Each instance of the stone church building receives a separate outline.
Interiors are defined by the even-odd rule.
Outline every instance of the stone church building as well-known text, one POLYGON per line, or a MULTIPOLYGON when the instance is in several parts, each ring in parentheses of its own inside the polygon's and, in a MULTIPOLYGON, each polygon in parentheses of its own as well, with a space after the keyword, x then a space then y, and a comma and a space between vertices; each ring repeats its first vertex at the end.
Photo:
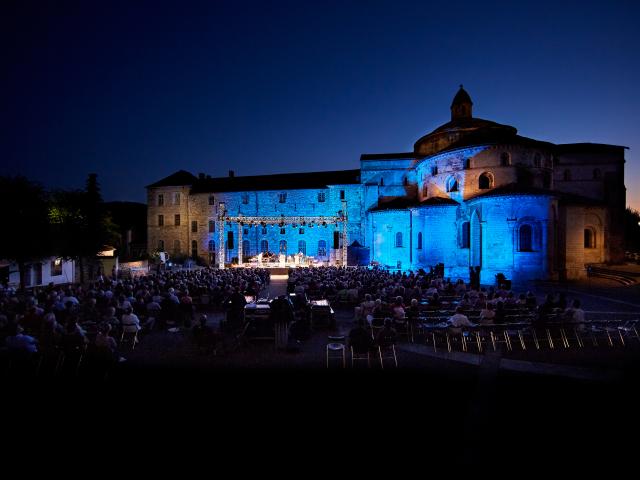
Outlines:
POLYGON ((417 140, 411 152, 361 155, 359 170, 250 176, 235 176, 231 170, 228 177, 195 176, 182 170, 148 186, 148 249, 201 257, 218 266, 221 251, 227 264, 237 255, 240 246, 243 259, 261 252, 303 253, 324 261, 339 263, 342 244, 356 241, 369 249, 370 263, 406 270, 444 264, 445 276, 469 279, 470 267, 479 268, 482 283, 492 283, 497 272, 517 281, 532 279, 575 279, 585 276, 588 263, 623 262, 623 218, 626 202, 624 179, 625 147, 594 143, 554 144, 517 135, 516 128, 473 116, 473 101, 461 85, 451 104, 451 120, 417 140), (221 202, 228 216, 283 218, 281 225, 246 223, 239 227, 218 217, 221 202), (345 225, 317 220, 346 214, 345 225), (304 222, 304 217, 315 218, 313 223, 304 222))

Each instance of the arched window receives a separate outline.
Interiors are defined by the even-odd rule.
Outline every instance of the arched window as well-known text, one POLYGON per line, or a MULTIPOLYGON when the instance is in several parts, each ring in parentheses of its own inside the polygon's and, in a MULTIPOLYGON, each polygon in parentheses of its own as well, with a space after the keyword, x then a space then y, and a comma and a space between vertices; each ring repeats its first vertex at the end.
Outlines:
POLYGON ((519 234, 519 251, 528 252, 532 251, 532 229, 531 225, 527 224, 520 225, 519 234))
POLYGON ((325 240, 319 240, 318 245, 318 256, 321 257, 326 257, 326 251, 327 245, 325 240))
POLYGON ((281 240, 279 243, 279 253, 285 254, 286 256, 287 252, 287 241, 285 240, 281 240))
POLYGON ((397 232, 395 235, 395 247, 402 247, 402 232, 397 232))
POLYGON ((599 180, 602 178, 602 174, 600 169, 597 168, 593 170, 593 179, 595 180, 599 180))
POLYGON ((174 242, 173 249, 175 254, 180 253, 180 246, 181 248, 180 240, 174 240, 174 242))
POLYGON ((215 252, 215 242, 214 240, 210 240, 208 243, 208 251, 211 252, 215 252))
POLYGON ((304 254, 302 255, 306 255, 306 243, 304 240, 300 240, 298 243, 298 252, 304 254))
POLYGON ((491 173, 485 172, 480 175, 479 180, 479 189, 488 189, 493 188, 493 176, 491 173))
POLYGON ((564 181, 571 181, 571 171, 567 169, 563 171, 563 177, 564 181))
POLYGON ((423 238, 422 233, 423 232, 419 232, 417 238, 417 249, 422 249, 423 238))
POLYGON ((461 226, 460 239, 460 248, 470 248, 470 222, 463 222, 461 226))
POLYGON ((447 179, 446 186, 446 191, 449 192, 457 192, 458 190, 458 181, 456 177, 452 176, 447 179))
POLYGON ((540 166, 541 168, 541 154, 537 152, 534 155, 534 166, 539 168, 540 166))
POLYGON ((585 228, 584 231, 584 248, 596 248, 596 238, 595 231, 591 228, 585 228))
POLYGON ((267 253, 268 251, 268 241, 266 240, 262 240, 260 244, 260 251, 263 253, 267 253))
POLYGON ((246 257, 250 256, 250 242, 247 240, 243 240, 242 244, 243 256, 246 257))
POLYGON ((500 162, 501 166, 509 166, 511 163, 511 158, 509 153, 507 152, 502 152, 500 156, 500 162))

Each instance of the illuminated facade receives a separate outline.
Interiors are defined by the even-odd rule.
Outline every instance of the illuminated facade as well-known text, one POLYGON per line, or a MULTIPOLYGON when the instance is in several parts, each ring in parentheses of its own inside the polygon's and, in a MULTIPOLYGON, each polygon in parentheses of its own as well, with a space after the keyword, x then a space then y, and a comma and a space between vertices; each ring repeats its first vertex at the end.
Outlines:
POLYGON ((370 249, 370 261, 399 269, 427 268, 443 262, 446 276, 468 279, 470 267, 479 268, 482 282, 493 283, 496 272, 515 280, 579 278, 586 274, 585 264, 623 261, 622 220, 625 206, 624 167, 624 147, 589 143, 559 145, 518 136, 516 128, 473 117, 471 98, 461 86, 451 105, 451 120, 418 140, 412 152, 362 155, 359 170, 242 177, 213 178, 180 171, 148 187, 148 249, 201 256, 214 263, 220 237, 224 239, 226 262, 238 255, 237 235, 242 234, 242 257, 264 251, 306 254, 326 260, 337 259, 345 238, 339 225, 295 225, 278 226, 244 225, 242 229, 225 223, 223 236, 216 230, 220 201, 229 215, 298 217, 334 216, 347 208, 347 243, 357 241, 370 249))

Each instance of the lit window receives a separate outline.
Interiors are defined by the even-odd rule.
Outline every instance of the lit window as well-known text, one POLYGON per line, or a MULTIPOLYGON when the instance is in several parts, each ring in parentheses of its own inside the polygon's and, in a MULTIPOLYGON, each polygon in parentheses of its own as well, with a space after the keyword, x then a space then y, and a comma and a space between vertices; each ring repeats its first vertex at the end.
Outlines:
POLYGON ((51 276, 57 276, 62 275, 62 260, 63 259, 57 258, 51 261, 51 276))
POLYGON ((532 252, 532 229, 531 225, 525 224, 520 227, 519 232, 519 251, 526 252, 532 252))
POLYGON ((461 227, 460 238, 460 248, 470 248, 470 222, 463 222, 461 227))
POLYGON ((587 228, 585 229, 584 230, 584 248, 596 248, 596 240, 595 231, 591 228, 587 228))
POLYGON ((401 232, 397 232, 395 235, 395 247, 402 247, 402 234, 401 232))
POLYGON ((480 175, 479 180, 479 189, 489 189, 493 187, 493 177, 490 173, 486 172, 480 175))

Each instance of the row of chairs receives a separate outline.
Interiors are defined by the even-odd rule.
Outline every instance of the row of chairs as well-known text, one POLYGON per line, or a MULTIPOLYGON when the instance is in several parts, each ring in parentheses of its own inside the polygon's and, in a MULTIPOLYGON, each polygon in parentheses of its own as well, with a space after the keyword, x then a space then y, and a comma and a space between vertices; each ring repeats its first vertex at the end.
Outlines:
POLYGON ((542 326, 537 326, 527 322, 480 326, 471 328, 456 328, 448 326, 433 324, 419 324, 420 333, 424 335, 425 342, 431 344, 436 352, 439 344, 445 343, 449 353, 453 350, 454 345, 459 345, 461 350, 466 352, 473 348, 479 353, 491 346, 495 352, 500 344, 505 346, 508 351, 513 351, 516 345, 522 352, 530 348, 537 350, 544 348, 554 349, 558 348, 562 349, 607 346, 611 348, 618 346, 624 347, 633 342, 640 342, 640 335, 638 331, 638 320, 631 321, 608 321, 573 323, 549 323, 542 326))
MULTIPOLYGON (((326 365, 329 369, 331 361, 337 359, 342 363, 342 367, 346 369, 347 357, 346 336, 328 336, 329 343, 326 346, 326 365)), ((381 368, 385 368, 385 359, 393 361, 393 365, 397 368, 398 364, 395 346, 394 344, 387 346, 376 346, 373 354, 379 358, 381 368)), ((351 367, 355 367, 357 361, 366 361, 368 367, 371 367, 372 355, 372 351, 360 352, 356 352, 352 346, 349 347, 351 362, 351 367)))

